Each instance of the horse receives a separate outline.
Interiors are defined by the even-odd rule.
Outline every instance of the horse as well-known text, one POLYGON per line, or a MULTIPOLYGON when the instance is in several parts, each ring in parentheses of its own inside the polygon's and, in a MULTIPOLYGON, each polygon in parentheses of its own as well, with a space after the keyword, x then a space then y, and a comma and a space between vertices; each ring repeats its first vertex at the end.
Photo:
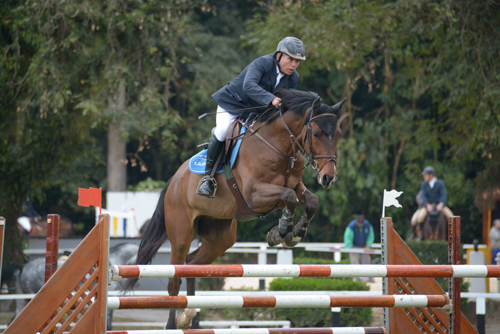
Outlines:
POLYGON ((423 240, 433 240, 438 241, 447 240, 448 236, 447 234, 448 230, 448 225, 446 215, 442 211, 434 210, 428 213, 426 219, 423 224, 423 240))
MULTIPOLYGON (((230 174, 225 168, 225 175, 233 174, 232 191, 224 179, 224 174, 215 175, 218 186, 215 198, 211 199, 197 195, 196 190, 202 175, 190 173, 187 161, 182 164, 161 192, 157 206, 147 230, 142 237, 137 258, 137 264, 150 264, 160 247, 169 238, 171 246, 170 264, 211 264, 236 242, 237 221, 246 221, 264 216, 277 209, 283 210, 279 223, 268 232, 267 237, 269 246, 275 246, 281 243, 287 247, 293 247, 304 237, 319 203, 318 197, 311 193, 301 181, 305 169, 309 164, 317 171, 317 182, 324 188, 331 188, 338 177, 336 156, 337 142, 341 132, 335 113, 340 110, 345 100, 333 106, 324 105, 316 93, 282 89, 276 95, 282 99, 282 106, 278 109, 271 107, 252 120, 243 138, 239 154, 230 174), (293 226, 295 208, 305 205, 305 211, 297 224, 293 226), (197 235, 201 238, 201 246, 189 254, 190 244, 197 235)), ((168 291, 170 296, 178 296, 181 278, 169 278, 168 291)), ((177 329, 175 310, 171 308, 166 329, 177 329)), ((187 295, 195 295, 195 278, 187 278, 187 295)), ((192 323, 193 328, 198 327, 199 315, 195 315, 190 313, 187 324, 192 323)), ((138 279, 129 279, 125 290, 131 290, 138 279)), ((186 317, 184 312, 179 318, 186 317)))
MULTIPOLYGON (((29 219, 29 221, 31 228, 29 232, 22 227, 19 223, 18 226, 24 236, 29 237, 46 237, 47 233, 47 217, 43 218, 45 219, 37 220, 29 219)), ((72 223, 70 219, 66 217, 61 216, 60 219, 59 237, 64 237, 75 236, 75 230, 76 224, 72 223)))
POLYGON ((427 213, 426 217, 423 223, 418 223, 417 220, 418 211, 423 207, 423 201, 421 192, 420 190, 416 197, 416 202, 418 206, 418 210, 415 213, 412 218, 412 235, 409 239, 418 241, 425 240, 447 240, 448 236, 447 235, 448 230, 447 229, 448 225, 446 215, 441 211, 436 210, 435 206, 433 211, 427 213))

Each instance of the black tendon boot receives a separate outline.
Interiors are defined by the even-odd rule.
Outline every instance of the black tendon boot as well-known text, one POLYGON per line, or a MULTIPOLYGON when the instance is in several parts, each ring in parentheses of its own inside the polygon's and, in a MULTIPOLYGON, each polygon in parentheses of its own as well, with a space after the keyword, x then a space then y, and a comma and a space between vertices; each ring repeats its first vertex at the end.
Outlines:
POLYGON ((210 198, 214 198, 217 186, 215 178, 210 176, 211 174, 217 159, 223 147, 224 143, 219 141, 214 135, 212 135, 209 142, 207 152, 207 158, 206 162, 205 175, 200 181, 197 191, 198 195, 210 198))

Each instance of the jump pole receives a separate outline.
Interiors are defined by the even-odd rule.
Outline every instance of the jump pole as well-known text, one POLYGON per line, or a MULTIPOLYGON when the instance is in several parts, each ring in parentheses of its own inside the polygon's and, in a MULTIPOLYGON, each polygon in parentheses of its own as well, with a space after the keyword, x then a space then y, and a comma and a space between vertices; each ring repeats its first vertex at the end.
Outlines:
POLYGON ((161 278, 184 277, 302 277, 434 277, 462 278, 467 277, 500 277, 500 266, 490 265, 362 265, 241 265, 111 265, 110 269, 113 280, 119 281, 123 278, 161 278))
POLYGON ((316 295, 307 297, 294 295, 260 296, 175 296, 149 297, 108 297, 108 309, 184 308, 254 308, 259 307, 282 308, 319 308, 342 307, 443 307, 449 303, 448 295, 423 295, 357 296, 342 296, 316 295))
POLYGON ((220 329, 202 329, 180 330, 152 330, 108 331, 107 334, 387 334, 385 328, 381 327, 332 327, 330 328, 326 327, 324 328, 257 328, 220 329))

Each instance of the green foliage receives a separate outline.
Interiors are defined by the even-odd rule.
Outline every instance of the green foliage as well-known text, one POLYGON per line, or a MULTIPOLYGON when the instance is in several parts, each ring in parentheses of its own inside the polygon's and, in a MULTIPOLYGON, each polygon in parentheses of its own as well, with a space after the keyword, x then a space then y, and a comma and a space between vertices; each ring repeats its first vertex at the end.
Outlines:
MULTIPOLYGON (((197 144, 206 141, 215 122, 213 116, 198 120, 200 114, 214 112, 216 106, 209 96, 231 80, 255 57, 274 51, 278 41, 292 34, 305 42, 307 61, 301 62, 299 89, 316 91, 329 105, 347 96, 348 102, 339 115, 343 135, 337 151, 339 178, 332 190, 317 185, 315 172, 308 169, 304 177, 306 186, 320 198, 320 206, 303 241, 341 241, 347 223, 362 212, 373 225, 377 239, 383 189, 397 189, 405 192, 399 199, 404 209, 386 208, 401 235, 409 233, 409 221, 416 208, 414 199, 421 182, 420 172, 425 165, 433 165, 447 186, 449 207, 462 218, 463 240, 468 242, 481 237, 481 209, 496 204, 483 192, 498 188, 500 147, 500 77, 498 63, 500 48, 500 7, 494 2, 397 0, 388 2, 340 0, 303 1, 239 2, 223 0, 185 1, 81 1, 45 2, 26 0, 5 2, 1 7, 0 52, 0 209, 8 224, 8 243, 13 242, 6 257, 22 263, 21 240, 14 225, 22 202, 28 195, 42 214, 55 212, 67 215, 80 226, 92 221, 92 212, 76 205, 77 187, 106 187, 106 131, 108 122, 116 123, 129 152, 128 183, 134 185, 145 179, 167 180, 183 162, 198 151, 197 144)), ((266 232, 277 223, 278 212, 263 220, 239 223, 238 241, 265 241, 266 232)))
MULTIPOLYGON (((323 291, 368 291, 369 287, 365 283, 354 281, 350 279, 312 278, 293 278, 291 279, 275 279, 270 284, 270 291, 312 291, 316 290, 323 291)), ((331 311, 328 309, 276 309, 276 317, 279 319, 287 319, 291 321, 293 327, 323 327, 328 326, 331 322, 331 311)), ((373 318, 371 309, 367 308, 342 308, 340 320, 342 326, 369 326, 373 318)))
POLYGON ((163 189, 166 185, 167 181, 157 180, 153 180, 153 179, 149 177, 134 186, 128 186, 128 190, 131 191, 150 191, 154 190, 163 189))
POLYGON ((422 264, 427 265, 444 264, 448 264, 448 241, 407 241, 406 243, 408 246, 418 258, 422 264))
MULTIPOLYGON (((233 319, 264 320, 290 320, 293 327, 328 327, 331 323, 331 313, 330 309, 305 309, 301 308, 283 309, 275 309, 258 308, 254 309, 229 309, 225 311, 227 317, 233 319)), ((271 281, 269 289, 271 291, 368 291, 369 287, 365 283, 354 281, 350 279, 324 278, 292 278, 290 279, 278 278, 271 281)), ((340 316, 341 326, 345 327, 352 326, 370 326, 373 319, 371 308, 343 308, 340 316)))
MULTIPOLYGON (((422 264, 427 265, 444 264, 448 264, 448 241, 407 241, 406 243, 408 246, 418 258, 422 264)), ((448 291, 448 278, 434 278, 436 280, 444 291, 448 291)), ((467 292, 468 290, 469 284, 462 279, 461 282, 461 292, 467 292)), ((461 299, 461 308, 467 308, 469 304, 466 299, 461 299)), ((461 248, 461 258, 462 260, 465 253, 465 250, 461 248)))
POLYGON ((219 278, 201 278, 197 279, 198 281, 198 290, 205 291, 221 291, 225 283, 225 278, 221 277, 217 277, 219 278))
MULTIPOLYGON (((335 262, 334 260, 330 259, 319 258, 305 257, 294 257, 293 261, 295 265, 296 264, 349 264, 349 260, 343 260, 340 262, 335 262)), ((331 253, 328 254, 331 255, 331 253)))
POLYGON ((400 199, 405 210, 387 209, 401 232, 408 231, 410 218, 416 208, 414 198, 421 182, 420 172, 425 165, 433 165, 448 187, 448 203, 455 214, 461 215, 468 241, 480 237, 481 217, 473 206, 472 181, 484 162, 486 167, 476 182, 478 197, 484 191, 498 187, 497 183, 488 181, 497 175, 498 143, 500 87, 497 61, 500 44, 498 37, 500 8, 497 4, 481 2, 469 7, 466 1, 401 1, 383 2, 342 0, 305 2, 278 1, 265 5, 266 15, 258 14, 250 23, 251 30, 245 36, 245 44, 256 46, 262 53, 271 51, 281 36, 293 35, 304 40, 308 59, 300 64, 301 81, 298 88, 317 91, 327 102, 334 102, 345 96, 348 100, 340 116, 346 116, 342 126, 345 138, 338 146, 339 179, 332 190, 319 189, 310 174, 305 176, 306 185, 320 197, 320 208, 308 232, 311 241, 341 241, 341 232, 349 220, 360 212, 377 226, 383 189, 397 188, 405 193, 400 199))
POLYGON ((283 279, 279 278, 272 281, 269 288, 272 291, 298 291, 303 290, 310 291, 308 290, 331 291, 368 291, 369 287, 365 283, 354 281, 350 278, 342 279, 307 277, 300 277, 302 278, 283 279))

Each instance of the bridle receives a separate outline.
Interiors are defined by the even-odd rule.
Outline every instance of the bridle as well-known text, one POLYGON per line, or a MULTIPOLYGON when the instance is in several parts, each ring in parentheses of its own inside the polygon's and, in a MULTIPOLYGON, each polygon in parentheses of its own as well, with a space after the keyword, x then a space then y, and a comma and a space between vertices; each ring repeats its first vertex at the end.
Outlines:
POLYGON ((261 128, 253 129, 253 122, 248 128, 249 131, 282 157, 287 160, 288 160, 284 186, 286 187, 288 176, 292 170, 299 171, 304 169, 310 165, 315 170, 318 175, 328 162, 332 162, 337 165, 336 155, 316 155, 314 152, 312 137, 312 127, 311 123, 322 117, 331 117, 335 115, 331 114, 324 114, 313 117, 307 122, 307 127, 306 134, 303 141, 303 144, 301 145, 284 120, 281 108, 280 107, 279 113, 285 127, 289 133, 293 154, 289 156, 283 153, 264 138, 257 132, 261 128), (297 160, 297 151, 295 147, 295 143, 297 145, 299 150, 305 157, 308 162, 302 168, 295 168, 295 164, 297 160), (326 160, 320 168, 316 158, 326 158, 326 160), (309 154, 304 148, 308 142, 309 146, 309 154))
POLYGON ((307 140, 309 143, 309 154, 305 153, 305 149, 304 152, 308 158, 309 162, 314 170, 319 174, 322 169, 324 168, 327 163, 332 162, 337 166, 336 154, 330 155, 316 155, 313 150, 312 131, 312 127, 311 123, 319 119, 320 118, 333 117, 333 114, 323 114, 311 118, 307 124, 306 135, 304 139, 304 147, 307 140), (316 158, 323 158, 327 159, 322 166, 318 168, 318 164, 316 158))

